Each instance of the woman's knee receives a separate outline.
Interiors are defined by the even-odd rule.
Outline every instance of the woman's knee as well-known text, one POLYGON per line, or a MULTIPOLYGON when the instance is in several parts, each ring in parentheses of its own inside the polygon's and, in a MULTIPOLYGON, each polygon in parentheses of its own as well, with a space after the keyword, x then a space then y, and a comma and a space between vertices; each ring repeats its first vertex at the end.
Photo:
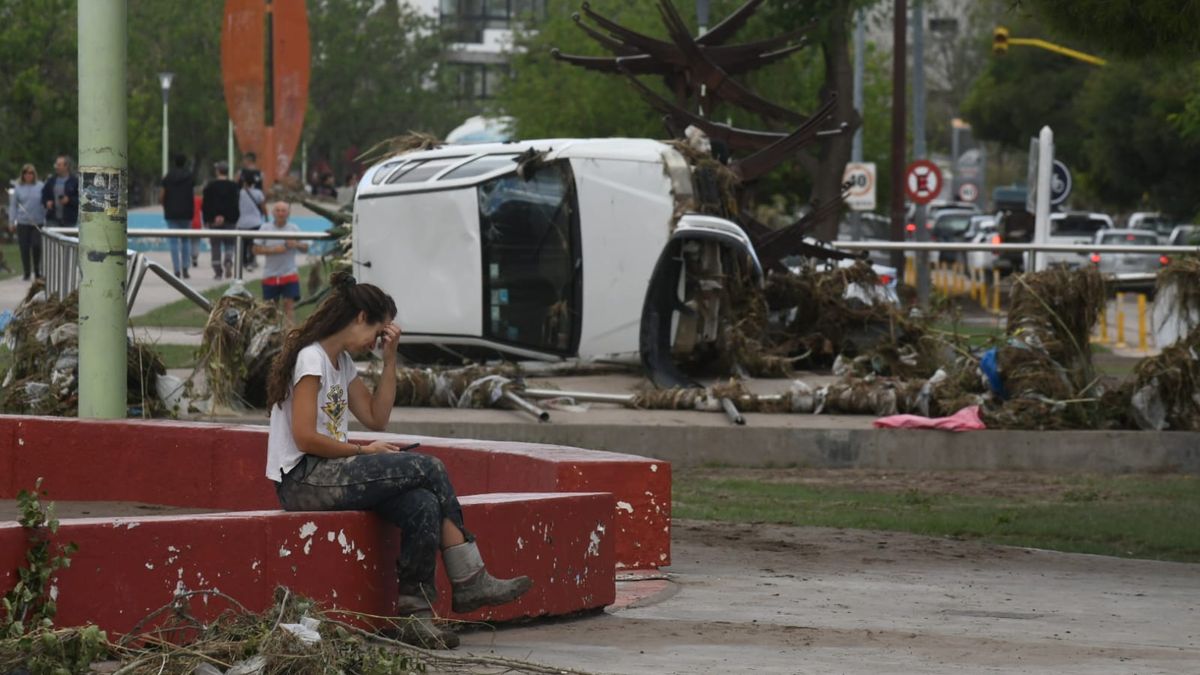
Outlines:
POLYGON ((418 458, 417 463, 418 468, 428 477, 433 478, 439 478, 447 476, 447 472, 444 463, 438 458, 433 456, 418 453, 413 456, 418 458))

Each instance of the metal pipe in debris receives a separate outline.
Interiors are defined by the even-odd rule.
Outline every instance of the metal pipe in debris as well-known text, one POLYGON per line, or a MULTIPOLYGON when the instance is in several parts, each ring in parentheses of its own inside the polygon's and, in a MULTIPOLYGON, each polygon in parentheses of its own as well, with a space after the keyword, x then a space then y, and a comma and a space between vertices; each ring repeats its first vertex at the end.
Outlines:
POLYGON ((736 425, 745 425, 745 419, 738 410, 733 401, 729 398, 721 398, 720 401, 721 405, 730 421, 736 425))
POLYGON ((620 405, 632 405, 634 398, 632 394, 608 394, 585 392, 526 388, 521 391, 523 396, 536 399, 563 398, 570 398, 577 402, 608 403, 620 405))
POLYGON ((511 391, 504 391, 503 398, 517 408, 532 415, 540 422, 549 422, 550 416, 547 411, 525 400, 511 391))

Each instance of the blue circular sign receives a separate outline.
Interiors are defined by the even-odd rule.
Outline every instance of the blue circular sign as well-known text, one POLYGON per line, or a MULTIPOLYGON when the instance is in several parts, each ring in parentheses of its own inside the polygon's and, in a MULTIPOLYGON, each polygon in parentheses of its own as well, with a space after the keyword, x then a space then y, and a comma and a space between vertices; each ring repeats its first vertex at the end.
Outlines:
POLYGON ((1071 192, 1073 183, 1071 173, 1065 164, 1059 160, 1054 160, 1052 167, 1052 171, 1050 185, 1050 201, 1051 205, 1058 205, 1064 202, 1069 196, 1071 192))

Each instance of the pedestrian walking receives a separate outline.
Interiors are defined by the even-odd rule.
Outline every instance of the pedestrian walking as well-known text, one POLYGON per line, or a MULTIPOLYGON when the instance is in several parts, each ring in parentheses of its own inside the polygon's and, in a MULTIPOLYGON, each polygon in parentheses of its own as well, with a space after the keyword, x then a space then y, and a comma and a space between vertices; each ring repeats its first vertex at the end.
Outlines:
MULTIPOLYGON (((239 181, 240 188, 239 197, 239 217, 236 228, 241 231, 255 231, 260 229, 266 214, 265 203, 265 197, 261 189, 256 186, 256 179, 261 180, 256 171, 243 168, 240 174, 239 181)), ((242 268, 252 271, 257 269, 254 241, 250 239, 242 239, 242 268)))
POLYGON ((22 166, 20 178, 14 186, 9 203, 9 231, 17 234, 24 281, 29 281, 32 273, 35 278, 42 279, 41 229, 45 223, 46 213, 42 197, 44 183, 38 179, 35 167, 28 163, 22 166))
MULTIPOLYGON (((215 177, 204 186, 202 198, 203 221, 206 227, 212 229, 234 229, 239 218, 239 189, 237 184, 229 178, 229 168, 227 162, 219 161, 214 164, 215 177)), ((211 261, 216 279, 233 277, 234 240, 227 237, 210 237, 211 261)))
MULTIPOLYGON (((295 257, 297 251, 307 252, 309 247, 306 242, 290 239, 258 239, 253 249, 254 253, 264 255, 262 288, 264 301, 282 301, 285 316, 289 324, 294 321, 294 303, 300 299, 300 281, 298 267, 295 257)), ((299 228, 288 220, 290 213, 290 206, 287 202, 279 201, 272 206, 273 219, 270 225, 264 225, 261 230, 267 232, 300 232, 299 228)))
POLYGON ((72 165, 70 157, 64 154, 57 157, 54 165, 55 175, 44 183, 41 198, 46 214, 46 221, 52 221, 62 227, 77 227, 79 208, 79 186, 78 177, 72 171, 72 165))
POLYGON ((492 576, 485 567, 473 534, 466 530, 461 505, 442 461, 380 439, 364 446, 347 442, 349 411, 369 430, 385 429, 395 400, 397 344, 402 330, 393 322, 397 312, 394 300, 373 284, 359 284, 346 272, 336 272, 331 278, 332 292, 300 328, 289 331, 268 380, 268 405, 271 411, 266 476, 274 483, 279 502, 285 510, 368 510, 400 529, 400 546, 396 569, 398 583, 397 614, 412 618, 400 627, 399 639, 428 648, 454 648, 460 643, 457 634, 434 623, 431 602, 436 598, 435 573, 439 548, 451 587, 453 610, 462 614, 484 606, 507 604, 524 594, 532 585, 527 575, 503 580, 492 576), (382 375, 373 393, 359 376, 351 354, 378 346, 383 350, 382 375))
MULTIPOLYGON (((187 166, 187 159, 184 155, 178 154, 173 157, 173 166, 162 179, 159 196, 168 228, 174 230, 186 230, 190 228, 194 209, 194 197, 195 181, 194 176, 187 166)), ((189 278, 189 263, 192 258, 192 238, 170 237, 169 245, 174 274, 176 277, 189 278)))

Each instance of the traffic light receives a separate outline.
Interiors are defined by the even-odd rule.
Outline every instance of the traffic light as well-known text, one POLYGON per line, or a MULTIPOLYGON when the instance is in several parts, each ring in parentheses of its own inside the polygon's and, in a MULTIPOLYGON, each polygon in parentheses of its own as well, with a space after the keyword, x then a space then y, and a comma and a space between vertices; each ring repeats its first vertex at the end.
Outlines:
POLYGON ((1007 28, 1003 27, 998 27, 994 29, 993 38, 993 52, 997 55, 1003 55, 1007 53, 1008 46, 1009 32, 1007 28))

